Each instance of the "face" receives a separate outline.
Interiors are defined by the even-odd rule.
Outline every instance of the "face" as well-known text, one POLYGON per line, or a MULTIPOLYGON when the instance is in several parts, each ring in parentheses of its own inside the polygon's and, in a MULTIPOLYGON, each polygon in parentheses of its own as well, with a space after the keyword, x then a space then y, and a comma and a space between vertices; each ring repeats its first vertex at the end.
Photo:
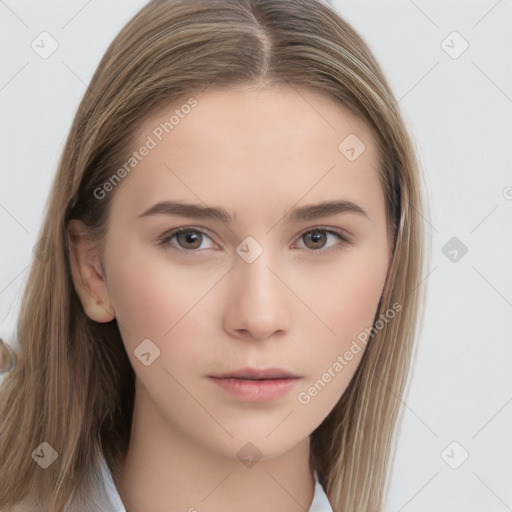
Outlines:
POLYGON ((365 348, 354 349, 358 334, 371 327, 384 286, 389 259, 384 196, 379 182, 377 148, 369 128, 345 108, 320 95, 281 87, 270 89, 211 90, 195 97, 198 103, 174 120, 172 130, 162 128, 181 104, 155 114, 137 131, 137 163, 114 189, 104 256, 105 288, 136 375, 138 403, 145 403, 144 410, 176 435, 210 451, 232 457, 249 441, 267 458, 276 456, 305 440, 338 402, 359 364, 365 348), (330 202, 331 208, 308 208, 330 202), (269 372, 252 375, 248 369, 269 372), (197 206, 185 210, 185 203, 197 206))

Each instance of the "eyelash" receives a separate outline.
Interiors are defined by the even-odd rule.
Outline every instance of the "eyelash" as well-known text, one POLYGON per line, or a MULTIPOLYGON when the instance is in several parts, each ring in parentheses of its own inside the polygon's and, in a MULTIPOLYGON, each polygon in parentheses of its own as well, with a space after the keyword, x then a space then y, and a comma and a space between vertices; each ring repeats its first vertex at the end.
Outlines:
MULTIPOLYGON (((315 255, 321 256, 332 250, 339 250, 344 248, 343 245, 353 245, 353 240, 343 232, 322 226, 317 226, 304 232, 300 235, 299 239, 313 232, 317 232, 335 235, 337 237, 341 240, 342 246, 334 246, 329 248, 311 249, 305 248, 306 251, 315 255)), ((210 238, 212 238, 208 232, 200 228, 192 227, 181 227, 166 233, 157 240, 157 244, 164 246, 170 243, 173 238, 181 233, 193 232, 197 232, 210 238)), ((190 256, 196 256, 205 249, 188 249, 172 247, 172 248, 185 253, 190 256)))

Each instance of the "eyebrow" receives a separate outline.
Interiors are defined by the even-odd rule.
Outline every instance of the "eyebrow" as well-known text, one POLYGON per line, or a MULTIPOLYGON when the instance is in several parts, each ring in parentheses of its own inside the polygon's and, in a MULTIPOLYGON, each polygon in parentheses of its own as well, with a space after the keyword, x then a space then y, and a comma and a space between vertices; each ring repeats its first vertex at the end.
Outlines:
MULTIPOLYGON (((229 212, 223 208, 215 207, 207 207, 196 204, 173 201, 161 201, 139 215, 138 218, 142 218, 160 214, 173 215, 196 219, 208 219, 217 220, 230 225, 236 218, 236 213, 232 217, 229 212)), ((286 213, 283 219, 284 223, 297 223, 303 221, 310 221, 323 217, 343 213, 355 213, 363 216, 369 218, 365 210, 354 202, 347 200, 335 200, 295 208, 286 213)))

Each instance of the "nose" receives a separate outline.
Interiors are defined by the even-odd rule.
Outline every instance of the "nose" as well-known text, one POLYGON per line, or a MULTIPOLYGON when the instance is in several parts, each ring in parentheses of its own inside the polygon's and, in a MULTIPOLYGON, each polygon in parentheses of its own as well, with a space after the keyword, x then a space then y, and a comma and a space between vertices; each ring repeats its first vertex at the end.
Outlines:
POLYGON ((287 287, 285 279, 281 272, 274 270, 275 266, 264 251, 254 262, 248 263, 241 258, 237 258, 228 278, 224 316, 224 327, 232 336, 263 340, 278 332, 282 334, 290 329, 292 320, 291 306, 293 295, 287 287))

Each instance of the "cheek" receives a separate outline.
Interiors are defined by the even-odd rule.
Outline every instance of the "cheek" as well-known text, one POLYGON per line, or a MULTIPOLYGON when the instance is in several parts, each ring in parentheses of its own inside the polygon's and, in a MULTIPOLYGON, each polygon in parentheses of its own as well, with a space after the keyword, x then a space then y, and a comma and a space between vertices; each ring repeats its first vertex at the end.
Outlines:
POLYGON ((348 342, 366 327, 371 326, 382 293, 387 271, 387 258, 377 258, 373 252, 354 251, 348 253, 331 265, 320 265, 314 270, 304 270, 297 278, 297 284, 298 294, 315 315, 308 315, 309 321, 317 324, 317 331, 326 342, 337 342, 336 347, 348 342))
POLYGON ((352 326, 350 335, 355 336, 354 329, 360 330, 368 326, 373 322, 377 307, 382 293, 386 275, 387 267, 375 261, 369 261, 361 258, 352 266, 350 271, 343 275, 343 279, 339 287, 339 307, 337 312, 342 324, 338 323, 338 327, 341 331, 345 326, 352 326))
MULTIPOLYGON (((365 351, 367 339, 361 340, 372 325, 385 281, 387 266, 387 258, 378 259, 370 250, 367 254, 360 252, 344 259, 343 264, 338 263, 329 270, 325 268, 314 276, 318 293, 309 295, 309 302, 316 315, 308 315, 309 328, 306 330, 311 334, 304 340, 303 351, 309 363, 310 372, 296 399, 303 406, 308 405, 307 409, 317 417, 324 417, 333 408, 348 385, 358 366, 365 351), (313 342, 316 350, 310 350, 313 342)), ((314 282, 308 279, 309 286, 314 282)))
POLYGON ((209 291, 214 285, 212 276, 199 275, 192 271, 182 271, 164 261, 153 261, 149 264, 141 259, 138 264, 132 257, 132 261, 127 260, 118 266, 112 276, 112 281, 115 298, 114 308, 125 348, 137 377, 151 393, 156 400, 160 400, 162 410, 167 409, 169 395, 174 396, 177 402, 189 400, 177 382, 186 382, 197 369, 204 357, 203 336, 198 335, 198 317, 201 313, 209 291), (143 359, 148 352, 149 359, 143 359))
POLYGON ((365 344, 358 341, 355 335, 361 330, 368 315, 368 303, 364 313, 354 307, 354 314, 349 310, 338 310, 337 323, 331 322, 336 329, 337 337, 333 342, 330 336, 316 337, 304 346, 303 360, 308 361, 306 377, 297 392, 294 400, 297 405, 297 414, 295 419, 299 421, 311 432, 323 421, 334 408, 349 385, 360 363, 366 348, 365 344), (314 344, 315 350, 310 349, 314 344))
POLYGON ((133 252, 130 257, 118 260, 119 264, 114 266, 109 279, 109 290, 119 324, 124 338, 128 337, 135 344, 145 338, 159 340, 159 346, 171 337, 172 333, 186 317, 213 285, 212 278, 191 270, 181 270, 163 258, 148 258, 133 252))

